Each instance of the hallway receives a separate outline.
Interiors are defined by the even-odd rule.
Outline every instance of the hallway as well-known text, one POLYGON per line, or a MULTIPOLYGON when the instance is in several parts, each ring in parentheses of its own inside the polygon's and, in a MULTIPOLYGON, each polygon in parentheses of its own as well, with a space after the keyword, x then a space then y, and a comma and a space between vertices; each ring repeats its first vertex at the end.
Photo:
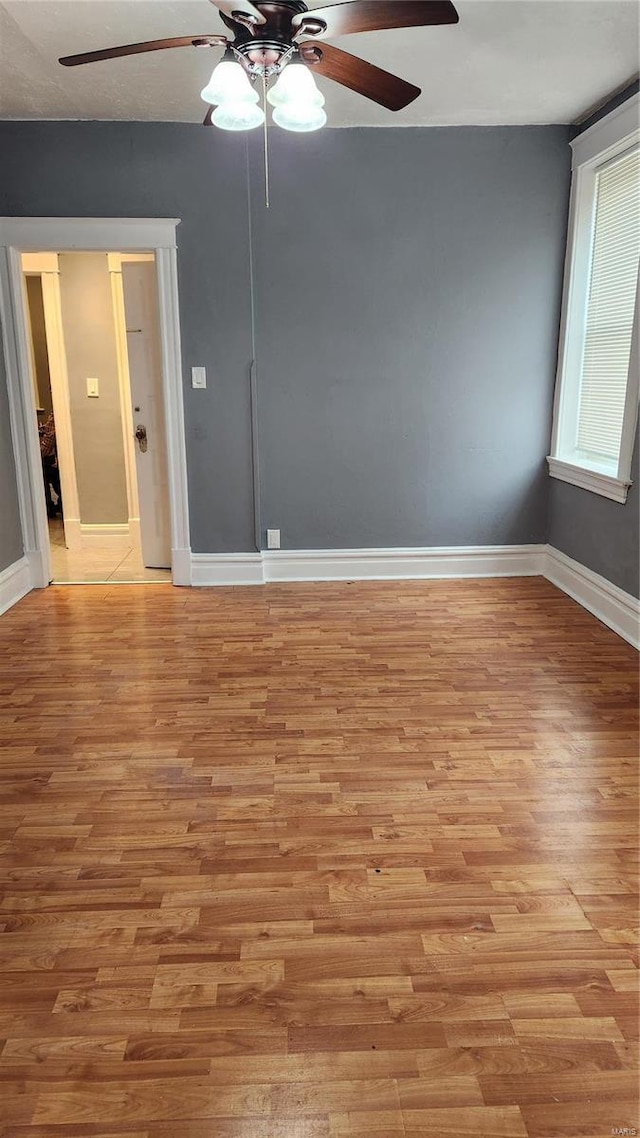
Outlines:
POLYGON ((147 583, 171 583, 171 570, 148 568, 143 565, 140 550, 132 547, 126 540, 108 540, 102 543, 95 542, 95 548, 89 550, 71 551, 66 548, 62 520, 53 517, 49 522, 52 580, 54 584, 78 584, 113 583, 124 584, 147 583))

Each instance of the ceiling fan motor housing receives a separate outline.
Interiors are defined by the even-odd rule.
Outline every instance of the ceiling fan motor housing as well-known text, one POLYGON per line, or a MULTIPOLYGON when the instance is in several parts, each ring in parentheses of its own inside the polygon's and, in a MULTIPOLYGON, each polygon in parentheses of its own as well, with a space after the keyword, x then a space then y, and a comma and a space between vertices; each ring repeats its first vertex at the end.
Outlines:
MULTIPOLYGON (((239 23, 221 13, 221 17, 227 26, 235 33, 234 48, 245 58, 249 70, 261 70, 266 69, 277 71, 282 58, 289 53, 294 45, 294 38, 300 31, 293 26, 293 17, 308 11, 307 5, 301 0, 270 0, 263 2, 258 1, 255 5, 267 20, 264 25, 239 23)), ((241 2, 237 9, 241 12, 241 2)))

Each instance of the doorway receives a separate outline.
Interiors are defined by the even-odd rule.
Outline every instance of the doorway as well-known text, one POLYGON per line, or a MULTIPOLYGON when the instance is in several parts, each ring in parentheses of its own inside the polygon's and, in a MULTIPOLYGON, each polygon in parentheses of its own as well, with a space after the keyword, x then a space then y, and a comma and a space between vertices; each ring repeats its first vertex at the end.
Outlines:
MULTIPOLYGON (((24 559, 31 588, 46 587, 52 580, 49 532, 36 408, 41 405, 34 389, 30 356, 28 314, 25 302, 21 255, 38 251, 97 252, 109 254, 115 249, 123 250, 125 259, 135 264, 134 254, 143 254, 142 263, 152 254, 156 289, 162 400, 160 418, 165 437, 166 479, 169 511, 171 579, 174 585, 191 585, 191 563, 179 317, 176 241, 177 219, 41 218, 0 218, 0 319, 9 397, 11 427, 24 547, 24 559)), ((83 523, 79 512, 73 511, 74 501, 65 497, 65 480, 60 469, 63 528, 68 517, 83 523)), ((55 416, 56 447, 64 433, 64 415, 62 425, 55 416)), ((49 272, 42 279, 43 293, 50 278, 49 272)))
POLYGON ((48 525, 52 584, 170 581, 171 554, 167 467, 154 253, 73 252, 25 253, 21 257, 35 410, 37 418, 48 525))

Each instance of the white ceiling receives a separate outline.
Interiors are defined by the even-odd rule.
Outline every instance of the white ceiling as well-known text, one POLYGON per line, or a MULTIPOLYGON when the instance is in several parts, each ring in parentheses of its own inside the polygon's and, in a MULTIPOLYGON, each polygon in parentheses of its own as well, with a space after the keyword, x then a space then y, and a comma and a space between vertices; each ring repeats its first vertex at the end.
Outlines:
MULTIPOLYGON (((319 80, 326 95, 330 126, 364 126, 565 123, 575 121, 639 71, 639 6, 635 0, 459 0, 460 25, 343 37, 333 42, 421 86, 424 94, 408 109, 395 115, 329 81, 319 80)), ((177 50, 103 62, 76 69, 64 69, 57 64, 58 56, 153 38, 226 31, 209 0, 5 0, 0 3, 0 118, 13 118, 201 121, 205 108, 198 95, 220 53, 206 48, 177 50)), ((309 1, 309 7, 320 7, 331 0, 309 1)))

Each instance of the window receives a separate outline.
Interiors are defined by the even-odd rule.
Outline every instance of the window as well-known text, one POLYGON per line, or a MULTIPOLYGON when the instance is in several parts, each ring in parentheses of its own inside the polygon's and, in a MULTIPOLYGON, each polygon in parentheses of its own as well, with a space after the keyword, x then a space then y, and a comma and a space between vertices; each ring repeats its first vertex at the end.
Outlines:
POLYGON ((574 141, 572 195, 552 450, 549 465, 551 475, 621 502, 626 501, 638 409, 638 270, 640 259, 640 130, 638 126, 638 100, 636 96, 574 141))

